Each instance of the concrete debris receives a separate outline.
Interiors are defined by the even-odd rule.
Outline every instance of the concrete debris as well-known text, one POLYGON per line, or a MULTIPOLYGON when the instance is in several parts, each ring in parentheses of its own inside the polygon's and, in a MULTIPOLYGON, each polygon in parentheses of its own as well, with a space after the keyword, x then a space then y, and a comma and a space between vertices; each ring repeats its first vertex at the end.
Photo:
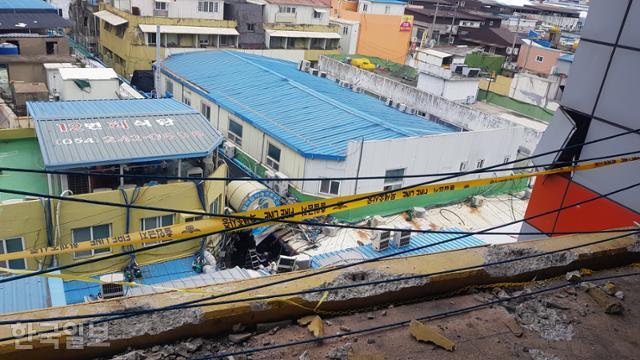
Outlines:
POLYGON ((290 326, 293 322, 290 320, 285 320, 281 321, 264 323, 260 323, 256 324, 256 331, 259 333, 263 333, 272 331, 273 329, 284 328, 290 326))
POLYGON ((311 359, 309 355, 308 351, 305 350, 298 358, 298 360, 311 360, 311 359))
POLYGON ((350 352, 352 351, 352 347, 351 343, 348 342, 342 345, 338 346, 337 346, 331 349, 326 356, 328 359, 335 360, 347 360, 350 352))
POLYGON ((367 319, 371 320, 376 318, 375 317, 373 313, 368 313, 367 315, 367 319))
MULTIPOLYGON (((514 276, 516 275, 548 268, 568 265, 577 259, 577 255, 570 250, 561 252, 529 258, 513 262, 495 265, 485 266, 485 270, 492 276, 514 276)), ((511 245, 500 245, 498 246, 492 246, 488 248, 485 258, 485 264, 524 257, 544 253, 538 250, 529 248, 522 248, 511 245)))
POLYGON ((556 356, 552 355, 545 354, 544 352, 538 349, 529 349, 528 352, 531 357, 532 360, 560 360, 560 358, 556 356))
POLYGON ((523 333, 524 332, 522 328, 513 318, 509 318, 509 319, 504 321, 505 326, 511 331, 513 335, 517 337, 522 337, 523 333))
POLYGON ((443 335, 436 329, 430 326, 425 325, 415 319, 411 321, 409 329, 411 335, 419 341, 430 342, 449 351, 454 351, 455 343, 443 335))
POLYGON ((566 273, 566 280, 570 282, 575 283, 579 282, 581 279, 581 275, 580 271, 576 271, 578 270, 574 271, 571 271, 566 273))
POLYGON ((351 328, 350 328, 346 326, 342 325, 338 328, 342 331, 345 332, 350 332, 352 331, 351 328))
POLYGON ((569 319, 563 314, 559 314, 555 308, 549 307, 547 301, 540 299, 531 299, 520 304, 515 308, 516 319, 524 328, 539 333, 544 339, 557 341, 564 340, 571 340, 575 332, 574 328, 569 319))
MULTIPOLYGON (((352 299, 365 298, 387 293, 395 292, 404 288, 417 287, 427 284, 431 278, 418 278, 408 280, 385 283, 330 291, 325 301, 339 301, 352 299)), ((370 270, 350 271, 339 274, 336 278, 331 281, 321 284, 320 288, 341 286, 373 281, 385 280, 394 278, 410 276, 416 274, 391 274, 375 269, 370 270)), ((319 292, 302 295, 303 299, 312 302, 320 301, 323 295, 319 292)))
POLYGON ((213 340, 198 338, 193 338, 182 342, 160 346, 154 346, 148 349, 142 350, 130 350, 123 354, 115 356, 111 359, 122 360, 150 360, 179 359, 199 358, 210 355, 218 351, 218 346, 213 340))
POLYGON ((195 308, 193 309, 184 309, 155 312, 143 315, 111 321, 84 328, 81 335, 83 337, 85 346, 93 345, 120 339, 127 339, 147 335, 156 335, 182 326, 196 324, 200 323, 203 315, 200 309, 195 308))
POLYGON ((584 291, 588 291, 589 289, 596 288, 597 286, 591 282, 582 282, 581 284, 580 282, 580 286, 584 291))
POLYGON ((576 292, 575 288, 569 287, 570 288, 565 288, 564 291, 569 295, 573 296, 577 296, 577 292, 576 292))
POLYGON ((233 343, 238 344, 240 344, 246 341, 253 336, 252 335, 251 333, 241 333, 239 334, 232 334, 228 335, 228 339, 233 343))
POLYGON ((602 309, 608 314, 618 314, 622 313, 624 309, 620 301, 615 297, 610 296, 600 288, 592 288, 587 292, 602 309))
POLYGON ((387 315, 387 311, 385 310, 384 309, 381 313, 382 316, 386 316, 387 315))
POLYGON ((618 291, 613 295, 620 300, 623 300, 624 299, 624 295, 623 291, 618 291))
POLYGON ((365 353, 361 354, 354 354, 348 358, 350 359, 348 360, 385 360, 385 357, 383 353, 365 353))
POLYGON ((585 268, 581 268, 579 271, 581 276, 590 276, 594 273, 593 272, 591 269, 585 268))

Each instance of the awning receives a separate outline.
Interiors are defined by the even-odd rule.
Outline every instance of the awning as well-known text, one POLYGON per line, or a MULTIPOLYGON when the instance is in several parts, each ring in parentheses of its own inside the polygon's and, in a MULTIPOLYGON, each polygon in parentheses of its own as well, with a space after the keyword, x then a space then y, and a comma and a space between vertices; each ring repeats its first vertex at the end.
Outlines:
MULTIPOLYGON (((202 27, 190 26, 160 25, 160 33, 181 34, 187 34, 210 35, 240 35, 235 28, 202 27)), ((141 31, 145 33, 155 33, 157 25, 141 24, 139 26, 141 31)))
POLYGON ((328 9, 322 8, 314 8, 314 11, 320 13, 327 13, 328 11, 328 9))
POLYGON ((300 38, 314 38, 335 39, 339 39, 342 37, 338 33, 330 32, 315 32, 295 31, 279 30, 265 29, 266 33, 271 37, 277 37, 300 38))
POLYGON ((101 19, 114 26, 116 26, 124 24, 128 22, 129 21, 125 19, 110 12, 106 10, 102 10, 95 13, 93 14, 97 17, 101 19))

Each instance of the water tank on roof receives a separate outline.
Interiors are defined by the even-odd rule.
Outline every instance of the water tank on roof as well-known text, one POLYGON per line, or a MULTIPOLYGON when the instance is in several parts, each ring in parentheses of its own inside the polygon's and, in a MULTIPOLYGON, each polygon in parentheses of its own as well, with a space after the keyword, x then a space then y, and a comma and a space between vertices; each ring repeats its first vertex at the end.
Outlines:
POLYGON ((249 211, 264 208, 274 207, 280 205, 280 197, 274 192, 259 182, 251 180, 237 180, 229 182, 227 189, 227 194, 228 204, 235 210, 239 212, 249 211))
POLYGON ((19 53, 18 48, 19 47, 14 44, 8 43, 1 43, 0 46, 0 55, 18 55, 19 53))

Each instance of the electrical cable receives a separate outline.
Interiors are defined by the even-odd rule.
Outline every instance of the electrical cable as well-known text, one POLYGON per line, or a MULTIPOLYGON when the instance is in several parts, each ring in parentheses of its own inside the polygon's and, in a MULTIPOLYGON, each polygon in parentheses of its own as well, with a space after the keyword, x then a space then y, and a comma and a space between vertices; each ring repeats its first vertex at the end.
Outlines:
MULTIPOLYGON (((19 279, 43 274, 55 271, 62 270, 106 260, 130 253, 150 250, 161 247, 172 245, 199 238, 203 236, 208 236, 224 232, 228 232, 242 229, 249 225, 241 225, 236 228, 221 230, 173 241, 170 241, 124 252, 103 256, 99 258, 92 259, 47 269, 40 270, 29 274, 19 275, 7 278, 0 279, 0 283, 18 280, 19 279)), ((618 192, 625 191, 636 186, 640 185, 640 183, 623 188, 607 194, 598 195, 594 198, 571 205, 564 208, 560 208, 553 210, 527 218, 484 230, 446 241, 447 242, 461 238, 477 234, 482 234, 499 228, 553 213, 584 203, 608 196, 618 192)), ((291 214, 272 219, 258 221, 253 224, 258 224, 295 215, 291 214)), ((342 202, 345 203, 353 200, 342 202)))
MULTIPOLYGON (((18 195, 47 198, 56 200, 67 201, 97 205, 152 211, 180 213, 198 216, 208 216, 216 218, 228 218, 257 221, 255 218, 240 215, 226 214, 217 214, 212 212, 187 210, 141 205, 116 203, 103 201, 53 195, 25 191, 0 188, 0 193, 9 193, 18 195)), ((300 215, 296 213, 270 219, 267 222, 274 222, 303 225, 309 225, 309 221, 289 220, 284 219, 288 217, 300 215)), ((640 153, 640 151, 635 151, 578 160, 575 163, 587 162, 592 161, 625 156, 634 153, 640 153)), ((449 179, 445 178, 409 186, 395 190, 389 190, 377 193, 376 195, 383 195, 388 193, 408 189, 449 179)), ((371 195, 357 198, 334 204, 333 206, 341 205, 363 199, 371 195)), ((327 206, 316 209, 319 210, 324 209, 331 206, 327 206)), ((498 167, 505 164, 493 165, 498 167)), ((554 164, 545 164, 546 167, 554 164)), ((320 225, 316 223, 311 223, 314 225, 320 225)), ((459 176, 465 176, 465 173, 459 176)))
MULTIPOLYGON (((447 318, 456 315, 499 304, 505 302, 532 297, 545 293, 558 290, 588 281, 593 282, 608 281, 627 277, 638 276, 640 272, 613 275, 589 279, 590 280, 581 280, 575 283, 570 282, 541 289, 507 298, 498 299, 471 306, 458 309, 445 311, 431 315, 416 318, 417 321, 426 321, 447 318)), ((413 319, 369 327, 364 329, 342 332, 339 334, 322 336, 318 337, 279 344, 269 345, 261 347, 231 352, 221 353, 211 356, 192 359, 199 360, 220 359, 228 357, 250 354, 265 351, 278 349, 305 344, 316 343, 346 336, 355 335, 404 326, 410 323, 413 319)))
MULTIPOLYGON (((192 177, 164 175, 127 174, 113 173, 85 172, 50 170, 29 169, 10 167, 0 167, 0 171, 33 173, 57 175, 87 176, 104 177, 111 177, 135 179, 171 180, 194 181, 226 181, 243 180, 242 178, 228 177, 202 177, 196 176, 192 177)), ((464 172, 443 172, 441 173, 411 174, 386 176, 387 175, 373 176, 339 177, 323 177, 319 178, 297 177, 289 177, 285 179, 288 181, 298 181, 302 182, 331 180, 338 181, 361 180, 383 180, 420 178, 459 175, 464 172)), ((478 169, 472 173, 492 173, 498 171, 514 171, 535 169, 558 165, 556 162, 552 164, 520 166, 496 170, 492 168, 478 169)), ((254 177, 249 180, 264 182, 281 181, 284 179, 279 179, 259 177, 254 177)), ((631 155, 640 153, 640 150, 621 153, 619 156, 631 155)), ((512 164, 528 160, 524 158, 508 162, 500 165, 512 164)), ((595 160, 614 157, 613 156, 591 158, 595 160)), ((581 159, 582 162, 589 161, 585 159, 581 159)))
MULTIPOLYGON (((481 265, 475 265, 446 270, 430 273, 396 277, 388 279, 376 280, 329 287, 324 287, 292 292, 267 295, 261 295, 248 298, 191 304, 170 309, 170 310, 187 309, 208 306, 213 306, 256 301, 260 301, 290 296, 294 296, 348 289, 359 287, 375 285, 411 280, 422 279, 449 274, 457 272, 497 266, 535 258, 542 257, 590 246, 596 245, 626 237, 632 235, 640 234, 640 230, 636 230, 626 229, 627 234, 611 237, 569 247, 550 251, 526 255, 520 257, 485 263, 481 265)), ((128 315, 126 317, 142 315, 153 312, 154 308, 141 310, 89 314, 60 316, 56 317, 7 320, 0 321, 0 325, 7 325, 19 323, 30 323, 44 321, 60 321, 128 315)))
MULTIPOLYGON (((416 249, 410 249, 350 264, 329 269, 325 269, 312 273, 268 283, 226 293, 186 302, 158 309, 152 311, 158 311, 171 310, 172 307, 181 306, 198 303, 205 301, 228 296, 277 285, 350 267, 372 262, 428 247, 435 246, 469 236, 469 234, 459 237, 432 244, 426 245, 416 249)), ((474 233, 481 234, 502 227, 511 225, 522 221, 526 221, 570 208, 624 191, 640 185, 640 182, 636 184, 622 188, 606 194, 602 194, 592 198, 575 203, 569 206, 548 211, 517 221, 497 226, 474 233)), ((93 259, 80 263, 70 264, 54 269, 49 269, 28 274, 12 277, 0 282, 12 281, 22 277, 28 277, 63 269, 100 261, 119 256, 126 255, 127 251, 122 253, 105 256, 97 259, 93 259)), ((633 130, 578 144, 571 145, 558 150, 546 152, 516 161, 521 161, 543 156, 576 147, 611 139, 633 132, 637 132, 640 130, 633 130)), ((135 252, 149 250, 178 243, 221 232, 226 232, 243 228, 248 225, 242 225, 233 229, 222 230, 208 234, 202 234, 189 238, 158 244, 135 250, 135 252)), ((295 213, 276 218, 276 220, 296 215, 295 213)), ((342 204, 359 200, 359 198, 343 201, 342 204)), ((422 184, 404 187, 403 190, 422 185, 422 184)), ((271 221, 275 219, 266 219, 253 224, 271 221)), ((494 165, 487 168, 495 168, 506 164, 494 165)), ((393 192, 396 190, 389 190, 381 194, 393 192)), ((446 178, 433 181, 436 182, 448 179, 446 178)), ((473 173, 475 171, 470 171, 466 174, 473 173)))

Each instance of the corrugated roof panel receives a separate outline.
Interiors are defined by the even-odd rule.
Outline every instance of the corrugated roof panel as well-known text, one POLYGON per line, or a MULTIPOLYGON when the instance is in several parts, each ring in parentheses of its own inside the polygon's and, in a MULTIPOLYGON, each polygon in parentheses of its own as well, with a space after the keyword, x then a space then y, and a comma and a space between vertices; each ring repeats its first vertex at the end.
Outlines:
POLYGON ((192 86, 192 90, 208 98, 279 141, 307 157, 343 160, 346 156, 346 149, 349 141, 390 139, 448 133, 458 130, 432 121, 402 112, 387 106, 381 100, 340 87, 333 81, 308 74, 297 70, 296 63, 232 51, 206 51, 172 55, 161 64, 163 73, 169 76, 185 79, 203 89, 206 93, 192 86))
MULTIPOLYGON (((371 244, 326 253, 313 256, 311 262, 312 268, 318 268, 326 266, 331 266, 389 255, 403 250, 417 249, 400 255, 399 257, 427 254, 486 245, 486 243, 473 236, 465 237, 441 244, 424 248, 421 247, 460 237, 460 234, 420 233, 414 233, 412 237, 410 245, 399 249, 391 247, 383 251, 377 251, 373 249, 371 244)), ((453 231, 458 231, 458 229, 450 229, 453 231)))
POLYGON ((119 100, 44 102, 27 103, 28 110, 34 121, 46 169, 64 169, 102 165, 145 162, 172 159, 207 156, 222 142, 222 134, 217 130, 197 111, 172 99, 146 99, 142 100, 119 100))
POLYGON ((0 313, 9 313, 46 308, 50 306, 48 285, 45 277, 34 276, 0 284, 0 313))

